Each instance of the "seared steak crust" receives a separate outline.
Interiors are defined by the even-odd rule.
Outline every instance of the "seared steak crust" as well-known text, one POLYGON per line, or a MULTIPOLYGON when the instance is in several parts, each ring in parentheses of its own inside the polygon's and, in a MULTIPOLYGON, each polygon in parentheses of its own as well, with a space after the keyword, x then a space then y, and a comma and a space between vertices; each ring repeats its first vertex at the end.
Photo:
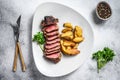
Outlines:
POLYGON ((54 16, 45 16, 44 19, 43 21, 42 19, 41 26, 45 27, 46 26, 52 25, 53 23, 53 25, 58 23, 58 19, 53 17, 54 16))

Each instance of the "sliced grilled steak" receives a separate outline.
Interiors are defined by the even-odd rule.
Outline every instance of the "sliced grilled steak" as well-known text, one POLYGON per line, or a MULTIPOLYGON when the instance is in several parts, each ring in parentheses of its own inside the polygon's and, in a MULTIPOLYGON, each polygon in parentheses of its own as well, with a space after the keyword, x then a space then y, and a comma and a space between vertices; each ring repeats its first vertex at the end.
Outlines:
POLYGON ((58 38, 56 39, 55 39, 51 41, 46 40, 46 44, 52 44, 58 42, 60 42, 60 39, 58 38))
POLYGON ((45 51, 45 55, 50 54, 57 53, 61 51, 59 50, 55 50, 50 52, 45 51))
POLYGON ((58 35, 60 33, 58 31, 54 31, 49 33, 44 33, 46 37, 55 36, 53 35, 58 35))
POLYGON ((54 16, 45 16, 43 21, 42 19, 41 26, 43 27, 42 30, 43 31, 46 42, 44 46, 45 50, 44 48, 44 57, 48 59, 49 60, 53 61, 55 63, 59 62, 61 58, 60 47, 60 40, 59 33, 58 29, 59 29, 57 25, 58 21, 58 19, 53 17, 54 16))
POLYGON ((44 52, 51 52, 49 53, 56 51, 60 51, 60 49, 54 49, 54 47, 52 51, 50 51, 47 49, 44 50, 44 52))
POLYGON ((57 30, 58 30, 58 26, 56 25, 49 25, 51 26, 47 26, 45 29, 45 32, 48 32, 46 33, 51 32, 57 30))
POLYGON ((45 36, 47 41, 51 41, 55 39, 58 39, 59 37, 59 35, 53 35, 55 36, 51 36, 49 37, 45 36))
POLYGON ((58 30, 58 26, 56 25, 49 25, 51 26, 43 27, 42 30, 43 31, 46 33, 51 32, 57 30, 58 30))
POLYGON ((50 49, 54 48, 58 46, 60 46, 60 42, 56 42, 56 43, 48 45, 49 44, 45 44, 45 49, 50 49))
POLYGON ((45 56, 45 58, 47 58, 49 60, 53 61, 55 63, 59 62, 61 59, 61 53, 60 52, 58 53, 50 54, 45 56))
POLYGON ((57 47, 50 49, 45 49, 45 51, 51 52, 52 51, 60 49, 60 46, 57 46, 57 47))

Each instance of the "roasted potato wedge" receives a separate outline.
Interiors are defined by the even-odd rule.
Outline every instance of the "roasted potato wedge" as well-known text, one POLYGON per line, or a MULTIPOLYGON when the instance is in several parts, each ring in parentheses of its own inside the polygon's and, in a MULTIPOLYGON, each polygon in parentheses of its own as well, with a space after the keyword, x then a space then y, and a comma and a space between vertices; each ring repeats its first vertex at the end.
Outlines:
POLYGON ((62 30, 62 33, 64 33, 68 31, 72 31, 72 28, 66 28, 62 30))
POLYGON ((63 27, 64 25, 64 29, 62 31, 60 43, 61 43, 61 50, 64 54, 69 55, 75 55, 80 53, 79 49, 78 51, 77 49, 80 42, 84 40, 83 36, 82 35, 82 28, 78 26, 75 26, 74 30, 73 27, 71 23, 64 23, 63 27))
POLYGON ((61 44, 63 44, 63 40, 61 38, 60 43, 61 44))
POLYGON ((77 37, 72 40, 77 43, 78 43, 84 40, 84 38, 82 37, 77 37))
POLYGON ((67 36, 65 37, 61 37, 67 40, 71 40, 75 37, 71 36, 67 36))
POLYGON ((79 45, 77 42, 73 48, 77 49, 79 45))
POLYGON ((63 25, 64 27, 73 29, 73 28, 72 24, 67 22, 68 23, 64 23, 63 25))
POLYGON ((68 40, 72 40, 74 36, 73 37, 73 32, 72 31, 68 31, 66 32, 62 34, 61 33, 61 38, 67 39, 68 40))
POLYGON ((78 26, 75 26, 74 36, 77 37, 82 37, 82 28, 78 26))
POLYGON ((76 55, 80 53, 80 51, 76 49, 65 49, 67 50, 62 50, 65 55, 76 55))
POLYGON ((80 51, 76 49, 72 49, 74 48, 70 49, 69 50, 70 47, 66 49, 66 48, 62 43, 61 46, 61 51, 66 55, 76 55, 80 53, 80 51))
POLYGON ((66 49, 71 49, 73 48, 69 46, 68 45, 66 49))
POLYGON ((74 37, 77 37, 77 34, 75 29, 74 32, 74 37))
POLYGON ((73 46, 71 47, 75 46, 75 43, 71 41, 65 40, 63 42, 64 47, 65 46, 73 46))

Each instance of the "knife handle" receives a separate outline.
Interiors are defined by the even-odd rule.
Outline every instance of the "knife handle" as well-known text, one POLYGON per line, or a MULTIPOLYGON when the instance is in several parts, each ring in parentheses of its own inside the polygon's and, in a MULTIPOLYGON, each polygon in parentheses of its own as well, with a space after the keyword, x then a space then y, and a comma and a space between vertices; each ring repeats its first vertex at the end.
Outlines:
POLYGON ((13 71, 16 72, 17 68, 17 64, 18 52, 18 47, 16 43, 15 49, 15 53, 13 65, 13 71))
POLYGON ((22 53, 21 49, 20 44, 18 41, 17 44, 18 46, 20 57, 22 67, 22 71, 25 72, 26 68, 26 67, 22 53))

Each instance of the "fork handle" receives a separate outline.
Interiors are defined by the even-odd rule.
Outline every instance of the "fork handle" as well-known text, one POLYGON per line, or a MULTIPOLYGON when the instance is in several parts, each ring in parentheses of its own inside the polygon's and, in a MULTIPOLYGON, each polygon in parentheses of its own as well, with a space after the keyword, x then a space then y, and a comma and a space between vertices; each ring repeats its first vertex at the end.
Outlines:
POLYGON ((20 57, 22 67, 22 71, 25 72, 26 68, 26 67, 22 53, 21 49, 20 44, 18 41, 17 44, 18 46, 20 57))
POLYGON ((15 49, 15 53, 13 65, 13 71, 16 72, 17 68, 17 64, 18 52, 18 47, 16 43, 15 49))

